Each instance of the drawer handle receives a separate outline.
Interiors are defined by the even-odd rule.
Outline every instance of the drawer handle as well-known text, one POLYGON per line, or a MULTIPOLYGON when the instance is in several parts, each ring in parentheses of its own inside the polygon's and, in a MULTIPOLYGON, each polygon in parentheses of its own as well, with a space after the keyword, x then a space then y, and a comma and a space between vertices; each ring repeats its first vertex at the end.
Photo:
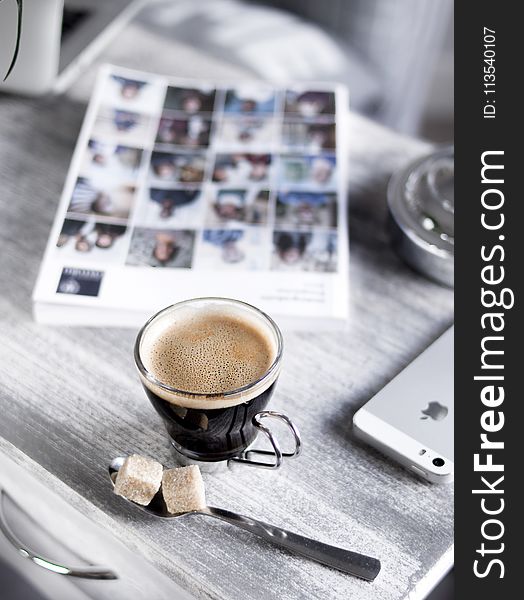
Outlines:
POLYGON ((64 565, 44 557, 33 551, 17 538, 7 522, 4 503, 7 497, 19 510, 24 511, 3 488, 0 492, 0 530, 5 537, 21 556, 30 560, 39 566, 55 573, 67 576, 87 579, 106 580, 112 580, 119 578, 112 570, 99 566, 71 567, 64 565))

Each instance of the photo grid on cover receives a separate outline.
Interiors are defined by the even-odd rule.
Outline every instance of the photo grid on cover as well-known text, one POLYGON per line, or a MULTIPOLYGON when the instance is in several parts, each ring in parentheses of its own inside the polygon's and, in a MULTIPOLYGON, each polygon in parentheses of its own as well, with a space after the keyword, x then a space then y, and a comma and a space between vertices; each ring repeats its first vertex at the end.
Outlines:
POLYGON ((151 76, 131 76, 116 70, 107 75, 56 245, 58 254, 69 259, 145 267, 214 270, 337 272, 338 199, 335 92, 307 88, 277 89, 262 82, 225 87, 165 80, 151 76))

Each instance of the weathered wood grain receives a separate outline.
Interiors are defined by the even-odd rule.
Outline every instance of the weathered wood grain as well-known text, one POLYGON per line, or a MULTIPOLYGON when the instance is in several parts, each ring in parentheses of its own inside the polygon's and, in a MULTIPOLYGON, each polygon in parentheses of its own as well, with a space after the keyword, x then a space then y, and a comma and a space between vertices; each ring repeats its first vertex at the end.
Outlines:
MULTIPOLYGON (((13 97, 0 97, 0 411, 0 434, 69 487, 72 500, 83 497, 82 509, 114 531, 117 536, 201 598, 256 600, 267 599, 399 600, 407 596, 453 544, 452 487, 438 487, 419 482, 374 451, 354 440, 350 425, 353 412, 452 323, 453 293, 427 281, 404 266, 390 249, 385 231, 385 186, 391 173, 430 148, 424 143, 397 135, 354 115, 347 133, 350 147, 351 322, 344 331, 287 334, 284 369, 271 407, 287 412, 299 425, 304 439, 304 456, 276 473, 238 467, 229 472, 205 476, 210 503, 244 513, 326 541, 380 557, 384 571, 372 585, 277 550, 239 530, 195 516, 166 523, 149 518, 110 493, 105 467, 111 457, 131 451, 151 455, 170 466, 173 461, 162 426, 139 386, 132 359, 133 331, 39 326, 32 321, 30 296, 81 121, 93 72, 86 77, 68 96, 35 101, 13 97)), ((142 36, 136 24, 127 28, 104 54, 106 61, 179 75, 231 77, 233 68, 217 61, 205 61, 191 50, 147 33, 142 36)))

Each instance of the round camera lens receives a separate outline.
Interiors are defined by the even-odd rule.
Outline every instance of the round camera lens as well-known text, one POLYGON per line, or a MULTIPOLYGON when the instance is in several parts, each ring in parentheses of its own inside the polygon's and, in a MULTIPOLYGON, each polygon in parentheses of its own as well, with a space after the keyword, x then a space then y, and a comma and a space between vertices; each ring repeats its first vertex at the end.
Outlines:
POLYGON ((436 467, 440 467, 444 466, 445 462, 445 460, 441 458, 434 458, 432 462, 436 467))

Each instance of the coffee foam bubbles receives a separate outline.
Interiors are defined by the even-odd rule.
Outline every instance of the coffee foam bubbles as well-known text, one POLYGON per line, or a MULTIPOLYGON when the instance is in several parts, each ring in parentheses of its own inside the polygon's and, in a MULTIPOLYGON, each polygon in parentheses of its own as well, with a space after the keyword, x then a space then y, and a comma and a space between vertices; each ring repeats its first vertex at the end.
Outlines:
POLYGON ((144 384, 155 394, 177 405, 192 408, 218 408, 240 404, 260 394, 272 384, 278 375, 278 369, 273 369, 268 377, 263 377, 268 371, 276 358, 278 342, 273 329, 265 317, 249 307, 233 304, 215 304, 211 303, 198 306, 190 305, 179 305, 156 318, 145 331, 140 344, 140 354, 144 367, 157 380, 166 386, 182 391, 177 392, 161 386, 141 374, 144 384), (262 379, 260 383, 246 391, 233 394, 225 394, 262 379))

